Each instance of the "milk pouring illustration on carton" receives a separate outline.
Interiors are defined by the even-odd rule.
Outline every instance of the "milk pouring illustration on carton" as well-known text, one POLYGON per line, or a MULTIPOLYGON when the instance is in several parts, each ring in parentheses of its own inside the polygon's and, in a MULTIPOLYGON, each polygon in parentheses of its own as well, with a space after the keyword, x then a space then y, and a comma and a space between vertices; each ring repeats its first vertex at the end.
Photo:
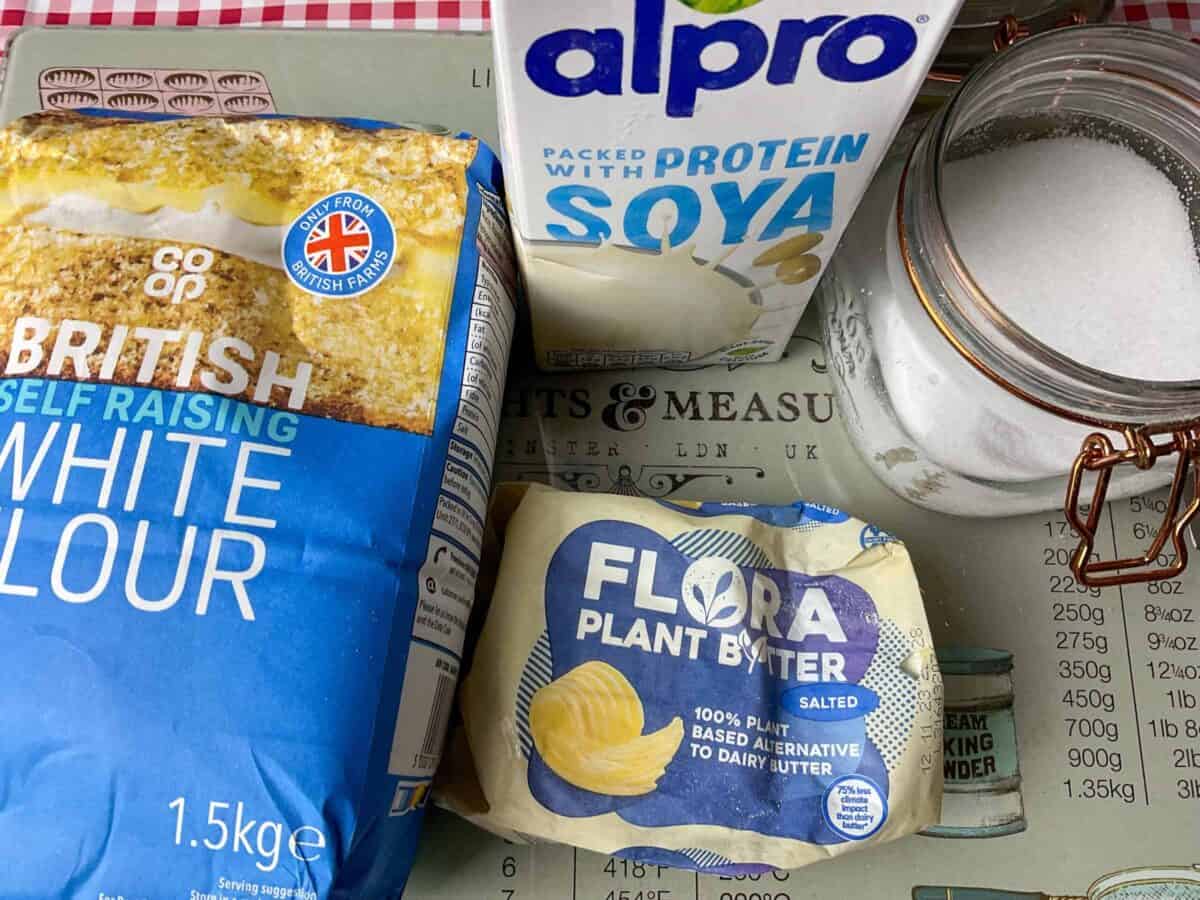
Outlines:
POLYGON ((776 360, 782 354, 828 258, 924 78, 961 0, 893 0, 880 8, 837 0, 603 0, 586 4, 541 0, 499 0, 496 5, 496 52, 503 138, 520 261, 529 296, 538 364, 546 370, 776 360))

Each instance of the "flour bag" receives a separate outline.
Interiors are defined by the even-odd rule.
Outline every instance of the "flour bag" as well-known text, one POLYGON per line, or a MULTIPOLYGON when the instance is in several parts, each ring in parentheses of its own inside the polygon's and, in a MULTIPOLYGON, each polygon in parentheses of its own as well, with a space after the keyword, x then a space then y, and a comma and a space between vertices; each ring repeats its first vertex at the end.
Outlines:
POLYGON ((378 123, 272 118, 136 120, 57 114, 27 118, 0 129, 0 691, 0 885, 4 900, 59 898, 286 898, 397 897, 406 880, 453 696, 477 563, 500 393, 513 318, 511 253, 493 156, 479 141, 422 134, 378 123))

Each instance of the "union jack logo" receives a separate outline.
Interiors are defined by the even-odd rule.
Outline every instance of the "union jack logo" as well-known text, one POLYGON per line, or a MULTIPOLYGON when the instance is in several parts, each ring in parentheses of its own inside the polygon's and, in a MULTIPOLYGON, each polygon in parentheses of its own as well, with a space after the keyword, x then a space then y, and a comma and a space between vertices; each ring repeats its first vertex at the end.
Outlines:
POLYGON ((361 266, 368 258, 371 252, 372 238, 368 226, 360 217, 348 212, 335 212, 326 216, 313 227, 305 242, 305 256, 310 265, 323 272, 331 274, 344 274, 361 266))
POLYGON ((317 201, 293 220, 285 233, 280 249, 280 260, 290 281, 301 290, 319 296, 335 298, 356 297, 370 290, 389 274, 396 257, 396 233, 386 210, 370 197, 355 191, 337 191, 317 201))

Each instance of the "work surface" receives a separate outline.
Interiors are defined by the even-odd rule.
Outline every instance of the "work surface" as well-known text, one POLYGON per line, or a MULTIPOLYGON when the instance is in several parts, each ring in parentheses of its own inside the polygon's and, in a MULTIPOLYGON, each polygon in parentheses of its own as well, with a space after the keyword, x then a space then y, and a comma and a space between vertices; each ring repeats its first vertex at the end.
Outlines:
MULTIPOLYGON (((617 372, 568 376, 518 375, 511 381, 497 456, 498 479, 547 481, 561 488, 636 492, 658 497, 788 502, 802 497, 838 506, 903 538, 913 555, 938 646, 998 647, 1014 654, 1015 716, 1027 830, 1005 837, 954 840, 917 836, 791 873, 732 880, 634 864, 563 846, 511 846, 438 809, 430 813, 421 860, 406 895, 421 900, 688 900, 799 900, 803 898, 902 898, 919 886, 963 886, 1083 897, 1097 879, 1139 867, 1184 867, 1200 860, 1200 569, 1173 583, 1095 590, 1078 588, 1064 564, 1075 542, 1061 512, 1007 519, 959 519, 927 512, 891 494, 874 478, 848 441, 831 398, 823 351, 813 336, 795 338, 788 360, 776 366, 721 367, 692 372, 617 372)), ((1101 556, 1139 554, 1149 542, 1163 499, 1157 495, 1110 504, 1101 556)), ((1200 882, 1178 883, 1155 898, 1200 898, 1200 882)), ((801 334, 816 335, 811 315, 801 334)))

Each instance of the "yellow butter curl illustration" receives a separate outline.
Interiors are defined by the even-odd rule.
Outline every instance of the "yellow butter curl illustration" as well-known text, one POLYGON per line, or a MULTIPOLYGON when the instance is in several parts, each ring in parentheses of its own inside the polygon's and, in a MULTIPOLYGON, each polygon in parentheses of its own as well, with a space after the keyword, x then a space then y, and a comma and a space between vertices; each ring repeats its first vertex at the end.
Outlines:
POLYGON ((589 660, 535 693, 530 706, 530 726, 537 750, 551 770, 572 785, 592 792, 616 796, 636 796, 653 791, 682 742, 684 725, 678 716, 658 731, 643 736, 644 710, 638 694, 622 673, 607 663, 589 660))

